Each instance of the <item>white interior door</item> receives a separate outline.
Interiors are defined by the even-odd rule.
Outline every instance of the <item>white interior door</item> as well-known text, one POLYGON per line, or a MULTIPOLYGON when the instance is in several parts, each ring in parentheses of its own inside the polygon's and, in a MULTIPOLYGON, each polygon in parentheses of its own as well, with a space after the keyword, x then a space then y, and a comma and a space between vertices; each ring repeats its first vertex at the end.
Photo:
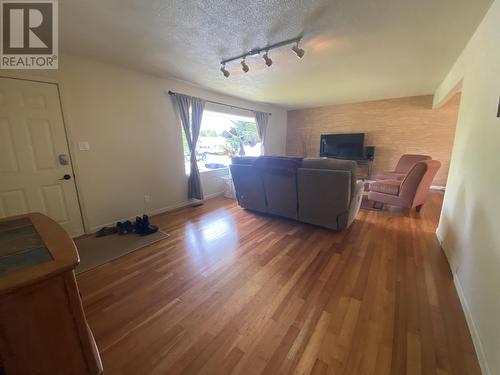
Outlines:
POLYGON ((57 86, 53 84, 5 78, 0 78, 0 218, 30 212, 42 212, 61 224, 73 236, 83 234, 83 229, 80 211, 62 115, 57 86))

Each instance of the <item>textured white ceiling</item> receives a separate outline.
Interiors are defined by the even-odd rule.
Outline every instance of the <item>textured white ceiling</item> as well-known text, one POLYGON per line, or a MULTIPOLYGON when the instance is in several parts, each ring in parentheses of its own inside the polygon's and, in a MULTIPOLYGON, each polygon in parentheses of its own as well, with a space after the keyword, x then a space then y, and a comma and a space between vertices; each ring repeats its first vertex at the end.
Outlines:
POLYGON ((299 108, 326 104, 397 97, 432 93, 456 59, 484 15, 492 0, 272 0, 261 1, 243 0, 198 1, 193 0, 60 0, 60 33, 62 50, 111 62, 159 75, 177 77, 216 91, 251 100, 272 103, 289 108, 299 108), (262 57, 249 58, 250 72, 244 75, 238 61, 227 67, 232 74, 226 80, 219 71, 219 60, 234 56, 256 47, 261 47, 300 35, 304 34, 303 47, 307 53, 300 61, 286 46, 269 54, 275 63, 269 68, 265 66, 262 57))

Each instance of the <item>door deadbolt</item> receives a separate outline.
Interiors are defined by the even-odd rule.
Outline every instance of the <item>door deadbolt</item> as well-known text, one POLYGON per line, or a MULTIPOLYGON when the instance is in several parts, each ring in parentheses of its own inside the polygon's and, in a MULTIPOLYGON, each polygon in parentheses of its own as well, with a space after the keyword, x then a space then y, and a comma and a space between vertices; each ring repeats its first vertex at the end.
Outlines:
POLYGON ((67 157, 67 155, 65 154, 60 154, 59 153, 58 158, 60 165, 68 165, 69 163, 67 157))

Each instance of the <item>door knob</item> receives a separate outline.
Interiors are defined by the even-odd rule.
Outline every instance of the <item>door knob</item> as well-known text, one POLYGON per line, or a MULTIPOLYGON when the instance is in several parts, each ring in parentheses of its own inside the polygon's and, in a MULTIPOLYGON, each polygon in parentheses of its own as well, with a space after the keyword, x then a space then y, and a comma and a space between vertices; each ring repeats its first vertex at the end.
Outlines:
POLYGON ((71 179, 71 175, 67 174, 66 174, 61 178, 58 180, 69 180, 71 179))

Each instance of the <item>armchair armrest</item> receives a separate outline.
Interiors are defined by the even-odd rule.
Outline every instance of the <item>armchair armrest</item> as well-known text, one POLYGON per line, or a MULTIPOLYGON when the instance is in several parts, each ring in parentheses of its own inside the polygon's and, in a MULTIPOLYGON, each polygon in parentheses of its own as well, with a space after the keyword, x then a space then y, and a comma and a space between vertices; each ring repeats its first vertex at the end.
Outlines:
POLYGON ((351 200, 349 207, 349 210, 347 219, 346 228, 350 226, 355 219, 359 211, 361 204, 363 196, 364 188, 364 182, 359 180, 356 184, 354 193, 351 200))
POLYGON ((398 180, 402 181, 405 177, 406 175, 407 174, 394 171, 384 171, 376 174, 374 177, 375 180, 398 180))

